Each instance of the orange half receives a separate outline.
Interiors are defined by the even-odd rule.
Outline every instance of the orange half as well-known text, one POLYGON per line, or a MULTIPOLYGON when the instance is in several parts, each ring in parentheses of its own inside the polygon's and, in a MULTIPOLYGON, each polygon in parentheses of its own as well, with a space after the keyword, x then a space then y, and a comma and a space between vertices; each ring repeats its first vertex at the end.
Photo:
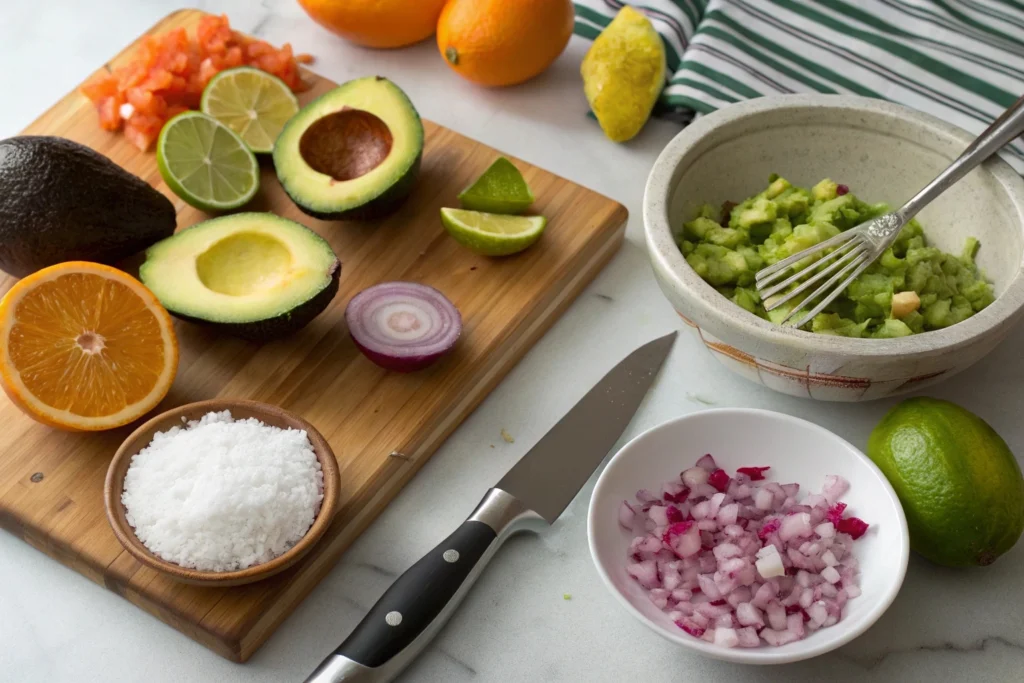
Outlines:
POLYGON ((17 282, 0 302, 0 384, 12 401, 32 418, 58 428, 86 431, 111 429, 132 422, 154 408, 170 390, 178 365, 178 345, 170 316, 147 287, 125 273, 108 266, 86 262, 68 262, 45 268, 17 282))

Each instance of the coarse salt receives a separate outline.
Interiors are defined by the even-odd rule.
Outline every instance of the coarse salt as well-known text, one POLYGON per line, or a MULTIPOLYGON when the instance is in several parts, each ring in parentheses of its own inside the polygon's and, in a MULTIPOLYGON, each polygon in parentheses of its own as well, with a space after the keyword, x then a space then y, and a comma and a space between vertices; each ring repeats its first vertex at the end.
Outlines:
POLYGON ((323 500, 323 472, 305 431, 273 427, 253 418, 234 420, 229 411, 207 413, 199 420, 155 434, 151 443, 134 456, 125 477, 122 498, 128 521, 140 541, 158 557, 190 569, 220 572, 239 570, 269 561, 291 549, 311 527, 323 500))

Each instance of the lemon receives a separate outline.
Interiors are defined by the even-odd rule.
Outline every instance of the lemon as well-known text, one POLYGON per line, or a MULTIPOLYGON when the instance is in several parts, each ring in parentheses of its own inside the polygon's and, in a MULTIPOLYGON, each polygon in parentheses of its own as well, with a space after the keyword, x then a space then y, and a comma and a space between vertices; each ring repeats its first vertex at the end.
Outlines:
POLYGON ((526 249, 538 240, 545 229, 547 221, 543 216, 515 216, 446 208, 441 208, 441 220, 449 233, 455 240, 478 253, 490 256, 503 256, 513 254, 526 249))
POLYGON ((953 403, 922 397, 907 400, 894 407, 873 430, 868 443, 868 454, 887 477, 898 495, 907 517, 912 549, 935 563, 953 567, 988 565, 1014 545, 1024 529, 1024 482, 1019 465, 1003 439, 982 419, 953 403))
POLYGON ((505 157, 499 157, 473 184, 457 195, 464 209, 505 214, 519 214, 526 210, 534 201, 534 196, 518 168, 505 157))
POLYGON ((269 153, 273 151, 274 143, 284 126, 299 110, 299 102, 289 87, 279 78, 261 70, 250 67, 239 67, 220 72, 212 78, 203 91, 200 107, 201 111, 225 124, 240 136, 254 153, 269 153))
POLYGON ((625 5, 604 31, 594 40, 581 65, 585 94, 593 112, 607 137, 615 142, 624 142, 635 136, 647 121, 665 83, 666 67, 664 46, 661 38, 645 14, 625 5))
POLYGON ((221 211, 238 208, 248 202, 259 189, 259 166, 253 153, 239 136, 224 124, 202 113, 190 111, 175 116, 165 124, 158 139, 156 152, 158 168, 164 180, 177 195, 192 206, 208 212, 221 211))

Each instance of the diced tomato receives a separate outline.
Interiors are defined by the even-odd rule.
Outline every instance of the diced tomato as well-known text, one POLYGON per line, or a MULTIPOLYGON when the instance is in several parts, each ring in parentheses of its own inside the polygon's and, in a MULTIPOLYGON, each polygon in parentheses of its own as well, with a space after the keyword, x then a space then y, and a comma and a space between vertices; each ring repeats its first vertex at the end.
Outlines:
POLYGON ((148 151, 158 136, 165 121, 162 117, 144 115, 136 113, 125 124, 124 134, 126 138, 141 151, 148 151))
POLYGON ((98 102, 103 99, 117 95, 119 90, 118 85, 118 79, 113 76, 106 76, 87 84, 82 87, 82 91, 84 95, 94 102, 98 102))
POLYGON ((244 56, 241 47, 237 46, 233 46, 227 50, 224 56, 224 68, 232 68, 243 65, 244 56))
POLYGON ((158 36, 146 36, 129 63, 83 86, 80 91, 97 106, 101 127, 109 131, 124 128, 125 137, 142 150, 148 149, 156 138, 163 124, 177 113, 199 107, 202 92, 208 82, 222 70, 247 65, 264 70, 282 79, 292 90, 299 92, 309 87, 301 78, 298 64, 312 62, 310 55, 295 56, 289 43, 277 49, 265 41, 253 39, 233 31, 226 16, 205 16, 198 22, 193 39, 183 27, 158 36), (132 104, 133 114, 128 121, 123 121, 120 109, 126 102, 132 104))
POLYGON ((199 82, 204 88, 214 76, 222 70, 214 63, 213 58, 209 57, 201 62, 199 73, 199 82))
POLYGON ((104 98, 96 103, 101 128, 110 131, 116 131, 120 129, 122 124, 122 120, 120 112, 120 105, 117 97, 112 96, 104 98))

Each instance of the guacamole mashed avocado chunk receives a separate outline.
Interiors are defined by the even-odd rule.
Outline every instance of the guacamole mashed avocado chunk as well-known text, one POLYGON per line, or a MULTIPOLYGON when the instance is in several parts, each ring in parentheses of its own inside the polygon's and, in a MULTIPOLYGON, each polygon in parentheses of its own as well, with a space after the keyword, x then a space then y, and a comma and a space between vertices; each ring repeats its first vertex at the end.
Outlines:
MULTIPOLYGON (((675 235, 681 251, 697 274, 736 304, 764 319, 779 322, 800 302, 786 304, 768 313, 753 284, 756 271, 889 211, 888 205, 866 203, 828 178, 809 189, 796 187, 774 174, 765 190, 739 204, 726 203, 720 211, 707 204, 675 235)), ((939 329, 963 321, 995 300, 991 284, 986 281, 973 260, 980 244, 973 238, 968 238, 961 256, 950 255, 928 245, 920 225, 915 218, 906 225, 891 248, 849 285, 843 293, 807 325, 811 332, 852 337, 892 338, 939 329)), ((818 255, 803 267, 812 266, 818 255)))

